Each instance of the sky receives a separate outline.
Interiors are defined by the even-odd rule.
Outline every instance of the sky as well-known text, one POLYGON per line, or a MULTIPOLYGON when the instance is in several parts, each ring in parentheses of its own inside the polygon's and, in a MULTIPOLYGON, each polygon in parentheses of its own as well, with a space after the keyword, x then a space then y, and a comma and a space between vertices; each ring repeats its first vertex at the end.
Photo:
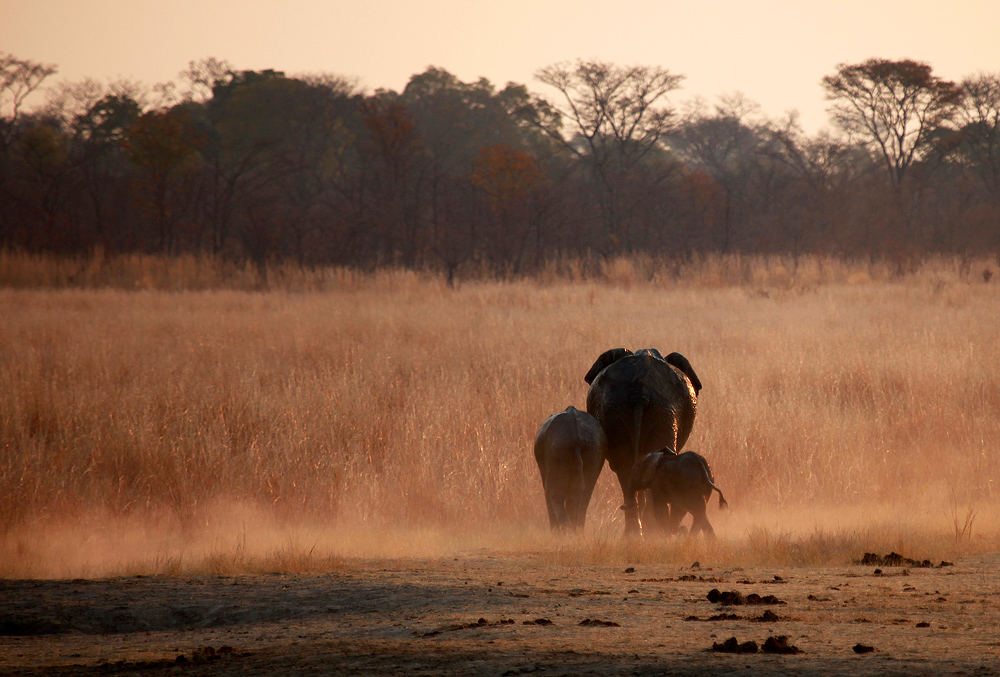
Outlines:
MULTIPOLYGON (((931 64, 935 74, 954 81, 979 72, 1000 72, 1000 0, 838 0, 832 3, 809 0, 573 0, 282 0, 0 0, 0 52, 59 67, 51 82, 134 80, 150 85, 174 80, 189 62, 211 57, 226 60, 239 70, 273 68, 289 74, 330 73, 352 78, 369 91, 379 88, 401 90, 411 76, 435 65, 468 82, 485 76, 499 88, 512 80, 553 99, 557 93, 533 79, 537 69, 555 63, 594 58, 623 65, 659 66, 684 77, 681 88, 670 94, 668 102, 679 107, 699 97, 711 104, 722 95, 737 93, 758 104, 762 114, 776 119, 795 109, 806 131, 813 133, 829 125, 820 80, 842 63, 855 63, 871 57, 920 60, 931 64)), ((28 105, 41 103, 45 95, 35 95, 28 105)))

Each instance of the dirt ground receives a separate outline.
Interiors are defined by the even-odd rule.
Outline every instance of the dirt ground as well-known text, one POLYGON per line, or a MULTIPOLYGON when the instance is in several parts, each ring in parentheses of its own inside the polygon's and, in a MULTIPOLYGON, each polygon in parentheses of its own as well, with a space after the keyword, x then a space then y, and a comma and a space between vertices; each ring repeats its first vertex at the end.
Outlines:
POLYGON ((555 563, 548 554, 501 555, 479 551, 425 560, 350 561, 334 573, 184 578, 159 576, 88 580, 0 582, 0 674, 46 675, 131 674, 264 674, 553 675, 740 674, 851 675, 1000 674, 1000 554, 930 568, 860 565, 819 568, 733 568, 637 564, 633 567, 555 563), (727 653, 711 649, 733 637, 742 645, 781 636, 801 654, 727 653), (711 590, 759 595, 765 603, 725 605, 707 599, 711 590), (855 645, 873 648, 856 654, 855 645))

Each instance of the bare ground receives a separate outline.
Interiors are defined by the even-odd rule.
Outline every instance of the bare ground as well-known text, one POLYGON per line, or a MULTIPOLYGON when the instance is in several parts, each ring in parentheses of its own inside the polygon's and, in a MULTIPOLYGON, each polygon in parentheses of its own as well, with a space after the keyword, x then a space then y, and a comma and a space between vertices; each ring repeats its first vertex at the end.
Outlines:
POLYGON ((181 578, 164 576, 62 581, 16 580, 0 582, 0 674, 309 674, 460 674, 464 675, 663 674, 998 674, 1000 668, 1000 556, 986 556, 928 568, 851 565, 817 568, 727 568, 640 564, 631 567, 553 563, 549 554, 501 555, 482 551, 424 560, 352 561, 332 573, 181 578), (792 655, 722 653, 710 649, 731 637, 762 646, 769 637, 783 636, 803 653, 792 655), (712 589, 773 597, 770 604, 724 606, 707 600, 712 589), (874 648, 860 655, 853 650, 858 644, 874 648))

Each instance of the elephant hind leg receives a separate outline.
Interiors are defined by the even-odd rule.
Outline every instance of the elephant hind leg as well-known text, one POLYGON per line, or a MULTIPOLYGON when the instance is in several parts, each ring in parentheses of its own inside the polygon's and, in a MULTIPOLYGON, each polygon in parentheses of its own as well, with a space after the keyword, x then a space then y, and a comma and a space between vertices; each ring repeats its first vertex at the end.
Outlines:
POLYGON ((550 528, 554 530, 564 528, 570 525, 570 516, 567 512, 566 499, 549 484, 545 488, 545 493, 546 503, 550 524, 550 528))
POLYGON ((666 533, 673 533, 676 529, 676 525, 672 516, 672 510, 670 504, 664 501, 658 500, 654 497, 650 502, 652 506, 652 511, 659 531, 666 533))
POLYGON ((618 475, 620 485, 622 490, 624 502, 622 508, 625 514, 625 536, 630 537, 641 536, 640 516, 640 508, 638 495, 642 492, 632 491, 630 487, 629 473, 626 471, 625 476, 618 475))
POLYGON ((715 538, 715 533, 707 517, 705 506, 701 506, 698 510, 692 512, 693 520, 691 531, 692 534, 698 532, 704 533, 711 538, 715 538))
POLYGON ((592 495, 594 489, 593 485, 585 486, 575 495, 572 507, 570 511, 570 515, 575 529, 583 529, 585 525, 587 511, 592 495))

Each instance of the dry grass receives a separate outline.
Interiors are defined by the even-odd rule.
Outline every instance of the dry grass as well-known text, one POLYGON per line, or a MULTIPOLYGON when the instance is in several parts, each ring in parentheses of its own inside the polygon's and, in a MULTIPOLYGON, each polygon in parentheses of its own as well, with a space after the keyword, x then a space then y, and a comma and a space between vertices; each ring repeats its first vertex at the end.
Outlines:
POLYGON ((430 555, 471 549, 542 550, 566 561, 596 561, 845 562, 869 549, 946 559, 1000 547, 1000 290, 957 262, 937 261, 893 282, 892 270, 820 260, 750 259, 704 260, 699 270, 675 271, 650 261, 616 262, 593 280, 578 261, 557 263, 536 279, 507 283, 467 283, 452 291, 436 276, 390 271, 365 276, 344 271, 316 271, 321 280, 263 293, 229 290, 16 289, 7 267, 28 264, 5 255, 0 311, 0 576, 74 576, 129 572, 312 570, 340 566, 344 558, 430 555), (582 378, 599 352, 618 346, 680 351, 690 358, 705 385, 690 446, 708 457, 733 510, 709 514, 721 538, 621 543, 620 495, 609 470, 600 479, 584 537, 551 538, 546 527, 541 488, 530 450, 536 427, 546 416, 571 404, 583 408, 587 389, 582 378))

